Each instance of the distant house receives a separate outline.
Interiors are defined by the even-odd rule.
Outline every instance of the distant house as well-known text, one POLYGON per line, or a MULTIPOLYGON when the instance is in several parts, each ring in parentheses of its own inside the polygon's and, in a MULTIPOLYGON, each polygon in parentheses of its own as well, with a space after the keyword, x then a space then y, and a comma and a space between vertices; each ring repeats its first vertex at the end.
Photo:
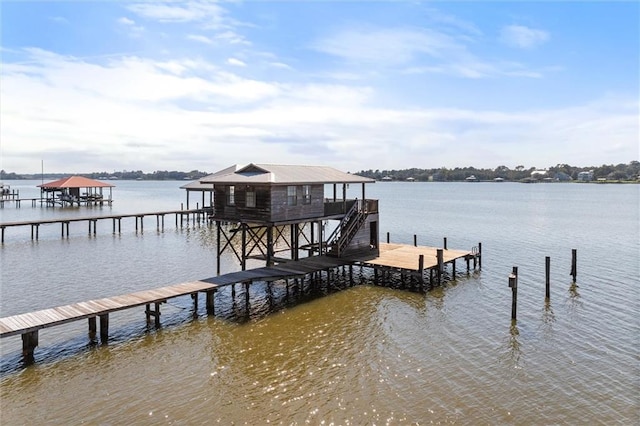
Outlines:
POLYGON ((382 178, 381 181, 392 181, 393 179, 393 178, 389 176, 386 176, 382 178))
POLYGON ((583 171, 578 173, 577 181, 592 181, 594 177, 594 171, 592 170, 588 171, 583 171))
POLYGON ((414 182, 415 180, 416 179, 412 177, 408 177, 406 180, 409 182, 414 182))
POLYGON ((474 176, 476 175, 472 175, 470 176, 466 178, 465 177, 465 181, 470 182, 477 182, 479 181, 477 177, 474 176))
POLYGON ((545 170, 535 170, 531 173, 530 177, 533 179, 542 179, 547 175, 547 171, 545 170))

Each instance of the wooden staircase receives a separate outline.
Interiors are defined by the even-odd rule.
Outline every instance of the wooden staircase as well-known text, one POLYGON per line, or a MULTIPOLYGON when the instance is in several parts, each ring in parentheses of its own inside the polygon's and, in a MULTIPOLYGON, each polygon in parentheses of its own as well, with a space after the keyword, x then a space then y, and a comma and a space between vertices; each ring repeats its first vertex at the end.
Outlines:
POLYGON ((340 257, 346 248, 360 229, 367 219, 368 213, 362 206, 367 204, 360 201, 356 201, 327 240, 327 245, 328 249, 326 254, 329 256, 340 257))

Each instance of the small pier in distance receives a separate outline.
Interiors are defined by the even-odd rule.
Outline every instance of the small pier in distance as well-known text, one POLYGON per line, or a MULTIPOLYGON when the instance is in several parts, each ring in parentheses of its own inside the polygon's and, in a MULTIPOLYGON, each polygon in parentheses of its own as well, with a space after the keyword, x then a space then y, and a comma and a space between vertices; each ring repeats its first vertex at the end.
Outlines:
POLYGON ((69 237, 69 224, 72 222, 87 222, 88 226, 88 233, 95 235, 98 221, 107 220, 112 220, 112 233, 121 233, 121 221, 125 218, 135 218, 135 231, 144 230, 144 218, 148 216, 156 216, 156 228, 160 230, 164 229, 166 215, 175 215, 175 224, 176 228, 186 220, 190 220, 198 222, 206 220, 207 212, 205 209, 194 209, 190 210, 174 210, 124 214, 75 217, 39 220, 34 220, 7 222, 0 223, 0 243, 4 243, 5 239, 5 228, 31 226, 31 240, 39 240, 39 227, 42 225, 61 224, 61 237, 69 237))

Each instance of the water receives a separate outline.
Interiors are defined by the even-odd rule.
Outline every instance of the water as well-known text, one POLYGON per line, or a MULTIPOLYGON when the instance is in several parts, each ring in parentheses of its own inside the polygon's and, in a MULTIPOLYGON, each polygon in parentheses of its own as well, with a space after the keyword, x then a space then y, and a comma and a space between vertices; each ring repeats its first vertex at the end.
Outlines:
MULTIPOLYGON (((416 233, 419 245, 440 245, 446 236, 450 248, 469 249, 482 241, 483 269, 424 294, 364 285, 348 288, 338 281, 315 296, 308 287, 286 291, 284 283, 252 285, 249 312, 245 308, 242 287, 233 301, 229 290, 216 295, 216 317, 204 316, 204 302, 195 321, 189 297, 173 300, 163 308, 162 329, 147 330, 142 309, 112 314, 109 345, 89 345, 84 321, 41 331, 35 366, 24 368, 20 361, 20 336, 0 340, 1 424, 207 424, 415 424, 438 423, 477 424, 636 424, 640 419, 639 189, 638 185, 447 183, 379 183, 367 186, 367 197, 380 199, 380 239, 411 244, 416 233), (511 324, 511 294, 507 278, 513 265, 519 267, 518 322, 511 324), (544 256, 551 256, 551 302, 544 303, 544 256), (573 286, 569 274, 572 248, 578 249, 578 284, 573 286)), ((133 222, 123 222, 122 235, 112 236, 110 220, 98 225, 97 237, 89 236, 84 224, 72 229, 71 238, 61 240, 58 226, 41 226, 40 241, 31 242, 28 228, 9 229, 0 253, 0 314, 4 316, 77 301, 136 291, 215 275, 215 231, 194 224, 178 230, 169 218, 164 233, 145 223, 145 233, 135 233, 133 222)), ((137 212, 177 208, 186 199, 179 182, 117 182, 113 208, 94 209, 92 213, 137 212)), ((0 210, 0 222, 66 214, 86 214, 87 210, 64 211, 26 207, 0 210)), ((228 255, 223 260, 223 272, 237 270, 237 263, 228 255)))

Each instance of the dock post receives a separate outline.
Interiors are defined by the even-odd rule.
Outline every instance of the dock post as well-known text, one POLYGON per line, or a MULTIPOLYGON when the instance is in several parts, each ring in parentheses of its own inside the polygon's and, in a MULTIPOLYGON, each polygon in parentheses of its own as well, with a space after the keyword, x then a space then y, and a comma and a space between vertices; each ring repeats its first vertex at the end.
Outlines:
POLYGON ((390 234, 388 231, 386 234, 386 242, 389 243, 390 243, 390 234))
POLYGON ((445 250, 449 249, 447 247, 447 237, 444 237, 443 240, 443 246, 444 250, 445 250))
POLYGON ((437 249, 437 265, 438 271, 437 275, 438 285, 441 285, 442 281, 442 276, 444 267, 443 256, 443 249, 437 249))
MULTIPOLYGON (((35 239, 38 240, 39 238, 39 224, 37 224, 36 227, 36 235, 35 239)), ((575 274, 574 276, 574 282, 575 280, 575 274)))
POLYGON ((419 271, 419 284, 421 292, 423 290, 424 280, 424 256, 422 253, 419 257, 418 267, 419 271))
POLYGON ((198 309, 198 294, 197 292, 191 294, 192 299, 194 302, 194 317, 198 316, 197 315, 198 309))
POLYGON ((118 218, 118 232, 120 235, 121 231, 121 218, 118 218))
POLYGON ((545 258, 545 300, 549 301, 550 297, 550 257, 548 256, 546 257, 545 258))
POLYGON ((94 219, 93 222, 93 234, 96 235, 97 223, 97 219, 94 219))
POLYGON ((161 327, 160 320, 160 314, 161 316, 160 308, 161 302, 155 302, 155 326, 156 328, 160 328, 161 327))
POLYGON ((1 228, 1 243, 4 243, 4 240, 5 228, 3 225, 1 228))
POLYGON ((573 282, 577 281, 576 280, 577 272, 577 249, 572 249, 572 253, 571 270, 570 274, 573 278, 573 282))
POLYGON ((107 343, 108 339, 109 316, 109 315, 108 313, 106 314, 99 315, 100 323, 100 339, 103 344, 107 343))
POLYGON ((143 232, 143 220, 144 216, 140 216, 140 230, 142 234, 143 232))
POLYGON ((116 228, 116 218, 112 218, 112 234, 113 234, 117 233, 115 232, 116 228))
POLYGON ((22 335, 22 351, 23 357, 25 364, 30 365, 34 363, 34 351, 38 344, 38 332, 36 329, 35 331, 24 333, 22 335))
POLYGON ((97 328, 97 323, 96 318, 94 315, 93 317, 89 317, 88 320, 89 337, 92 341, 95 339, 97 328))
POLYGON ((245 289, 245 306, 247 310, 247 315, 248 313, 250 296, 249 290, 250 286, 250 282, 246 282, 244 283, 245 289))
POLYGON ((417 235, 415 234, 414 233, 413 238, 414 247, 417 246, 417 235))
POLYGON ((214 302, 214 298, 216 291, 215 289, 207 291, 206 292, 206 304, 207 314, 212 315, 216 314, 215 313, 214 302))
POLYGON ((482 270, 482 244, 480 241, 478 244, 478 269, 482 270))
POLYGON ((517 309, 517 296, 518 274, 518 267, 514 266, 512 272, 509 276, 509 286, 512 290, 512 304, 511 319, 515 321, 517 317, 516 313, 517 309))
POLYGON ((160 225, 159 218, 160 220, 160 215, 156 214, 156 221, 157 227, 157 231, 160 231, 160 225))

